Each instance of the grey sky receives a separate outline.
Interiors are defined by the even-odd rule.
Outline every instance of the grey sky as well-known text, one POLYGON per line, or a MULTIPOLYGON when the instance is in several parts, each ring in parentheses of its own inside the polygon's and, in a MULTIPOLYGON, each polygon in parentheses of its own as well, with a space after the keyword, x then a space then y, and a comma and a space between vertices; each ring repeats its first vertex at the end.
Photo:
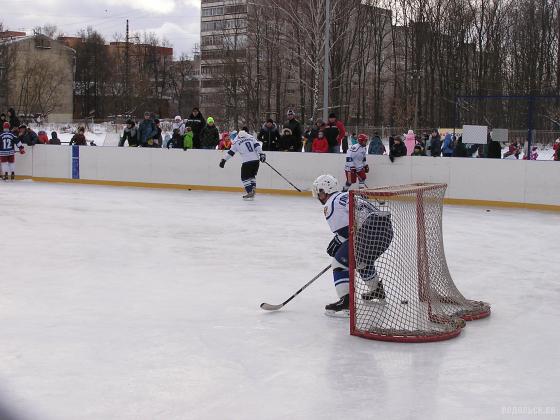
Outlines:
POLYGON ((43 25, 47 23, 57 25, 58 29, 66 35, 75 35, 79 29, 91 26, 103 34, 107 41, 112 41, 115 33, 125 34, 126 18, 130 20, 130 31, 135 32, 155 32, 158 36, 167 38, 173 45, 175 55, 178 56, 182 53, 191 54, 194 45, 199 43, 200 35, 200 0, 0 0, 0 20, 9 30, 30 30, 34 27, 43 25))

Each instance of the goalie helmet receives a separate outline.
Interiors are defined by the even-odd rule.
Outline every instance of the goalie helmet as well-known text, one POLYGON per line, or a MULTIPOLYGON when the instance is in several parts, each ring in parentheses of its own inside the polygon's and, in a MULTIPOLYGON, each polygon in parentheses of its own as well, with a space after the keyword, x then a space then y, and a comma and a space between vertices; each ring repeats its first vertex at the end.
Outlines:
POLYGON ((314 181, 312 189, 313 196, 316 198, 318 197, 320 190, 327 194, 331 194, 339 191, 339 188, 337 179, 331 175, 321 175, 314 181))
POLYGON ((359 144, 362 146, 365 146, 367 144, 368 138, 366 134, 359 134, 357 139, 359 144))

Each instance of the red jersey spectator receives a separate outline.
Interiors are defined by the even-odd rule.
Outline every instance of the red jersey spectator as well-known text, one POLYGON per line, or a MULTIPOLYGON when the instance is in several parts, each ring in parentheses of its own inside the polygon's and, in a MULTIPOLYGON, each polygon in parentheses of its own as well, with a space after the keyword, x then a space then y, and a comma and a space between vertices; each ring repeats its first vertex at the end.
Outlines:
POLYGON ((313 139, 312 146, 312 152, 317 153, 328 153, 329 151, 329 144, 322 131, 319 131, 317 137, 313 139))
POLYGON ((331 113, 324 129, 324 133, 329 145, 329 151, 332 153, 339 153, 342 141, 346 134, 346 130, 343 123, 337 119, 336 114, 331 113))

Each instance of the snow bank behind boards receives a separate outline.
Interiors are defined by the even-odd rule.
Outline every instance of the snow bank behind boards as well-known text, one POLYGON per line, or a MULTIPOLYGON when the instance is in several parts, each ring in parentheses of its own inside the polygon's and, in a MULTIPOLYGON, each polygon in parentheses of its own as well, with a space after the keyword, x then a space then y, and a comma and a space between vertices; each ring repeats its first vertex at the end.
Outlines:
MULTIPOLYGON (((40 179, 87 181, 142 186, 163 186, 223 190, 240 189, 241 185, 239 177, 240 159, 231 159, 223 170, 217 166, 224 152, 212 150, 181 150, 99 147, 80 147, 73 158, 72 147, 38 145, 27 149, 28 153, 17 158, 17 175, 40 179)), ((449 185, 447 198, 453 200, 481 201, 485 204, 514 203, 519 206, 539 207, 543 205, 560 206, 560 163, 551 161, 527 161, 455 158, 410 157, 397 158, 392 164, 386 156, 368 156, 368 163, 372 170, 369 175, 368 186, 392 185, 419 182, 443 182, 449 185)), ((313 181, 318 175, 329 173, 337 176, 341 183, 344 178, 344 156, 340 154, 319 154, 268 152, 268 162, 302 190, 309 191, 313 181)), ((261 165, 258 180, 258 189, 286 193, 296 191, 266 165, 261 165)))

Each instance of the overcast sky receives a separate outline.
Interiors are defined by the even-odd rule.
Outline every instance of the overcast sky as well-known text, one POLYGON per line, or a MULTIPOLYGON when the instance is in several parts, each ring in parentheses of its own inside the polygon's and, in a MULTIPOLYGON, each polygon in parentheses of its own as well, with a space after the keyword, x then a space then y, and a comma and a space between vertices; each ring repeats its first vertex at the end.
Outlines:
POLYGON ((127 18, 129 19, 131 32, 155 32, 158 36, 167 38, 173 45, 174 53, 177 57, 183 53, 191 54, 194 45, 199 44, 200 36, 200 0, 0 0, 0 20, 9 30, 24 30, 29 31, 34 27, 48 23, 57 25, 58 29, 66 35, 75 35, 78 30, 90 26, 102 33, 108 41, 112 41, 114 33, 120 33, 124 36, 127 18))

